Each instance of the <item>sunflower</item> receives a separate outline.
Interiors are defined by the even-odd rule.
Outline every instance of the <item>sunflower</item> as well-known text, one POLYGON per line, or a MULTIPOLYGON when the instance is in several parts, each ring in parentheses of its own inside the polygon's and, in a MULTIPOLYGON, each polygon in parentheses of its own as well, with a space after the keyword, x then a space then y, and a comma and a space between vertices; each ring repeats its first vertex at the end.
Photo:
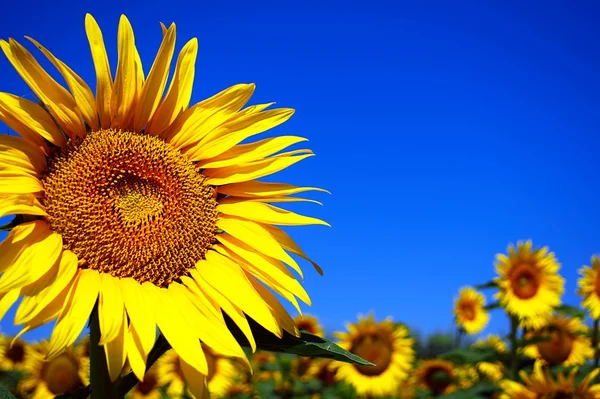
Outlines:
POLYGON ((0 336, 0 370, 4 371, 11 370, 23 370, 27 364, 36 354, 35 349, 30 345, 24 341, 18 338, 16 339, 6 336, 0 336))
POLYGON ((481 338, 476 341, 473 345, 473 347, 478 348, 491 348, 495 349, 497 353, 501 354, 507 352, 507 347, 506 343, 500 336, 493 334, 489 334, 485 339, 481 338))
POLYGON ((497 382, 503 378, 505 372, 503 363, 498 361, 494 362, 481 362, 477 363, 477 369, 484 377, 493 382, 497 382))
MULTIPOLYGON (((232 360, 222 356, 204 344, 202 344, 204 352, 206 356, 209 371, 206 377, 207 388, 212 397, 219 397, 224 396, 228 388, 233 382, 234 378, 238 376, 238 371, 232 360)), ((157 373, 160 377, 158 382, 160 386, 167 386, 167 394, 173 397, 183 397, 185 393, 185 387, 186 381, 182 365, 182 359, 175 350, 170 350, 158 360, 156 365, 157 369, 157 373)))
POLYGON ((545 326, 539 329, 527 332, 525 337, 530 339, 536 337, 545 338, 546 340, 535 344, 531 344, 526 346, 522 351, 529 357, 542 360, 545 364, 554 365, 562 365, 566 367, 578 365, 582 365, 589 359, 593 357, 593 350, 590 343, 589 338, 585 335, 589 329, 579 318, 562 315, 554 315, 545 326))
POLYGON ((519 383, 511 380, 503 380, 498 384, 503 391, 500 395, 500 399, 545 399, 562 398, 585 399, 596 399, 600 397, 600 384, 590 385, 600 371, 600 369, 592 370, 578 385, 575 380, 578 369, 574 367, 566 377, 561 370, 558 374, 556 380, 554 380, 548 369, 543 369, 541 362, 535 362, 533 372, 529 375, 522 370, 519 374, 524 384, 519 383))
POLYGON ((157 372, 156 367, 153 367, 145 373, 143 381, 139 381, 130 392, 125 396, 129 399, 160 399, 163 397, 161 391, 160 378, 157 372))
POLYGON ((340 332, 334 334, 340 341, 339 346, 376 365, 374 366, 364 366, 349 364, 340 364, 337 370, 337 378, 346 381, 354 386, 359 395, 379 395, 383 396, 392 394, 397 391, 397 387, 401 380, 407 378, 415 356, 413 348, 414 340, 409 337, 408 329, 402 325, 395 325, 390 318, 376 324, 372 313, 366 317, 360 316, 357 324, 347 324, 348 333, 340 332))
POLYGON ((489 321, 489 314, 484 308, 486 302, 483 294, 470 287, 462 287, 458 296, 455 300, 454 309, 455 319, 456 325, 464 329, 467 334, 475 334, 483 330, 489 321))
POLYGON ((227 398, 235 398, 241 396, 251 396, 253 392, 252 387, 246 383, 240 382, 234 382, 228 387, 224 397, 227 398))
POLYGON ((330 360, 332 359, 315 358, 310 364, 307 374, 312 376, 321 382, 323 388, 329 387, 335 385, 337 382, 336 374, 337 376, 337 369, 341 363, 330 360))
POLYGON ((3 307, 9 307, 22 297, 14 322, 27 331, 56 319, 49 344, 48 356, 51 360, 75 342, 97 302, 101 344, 107 355, 110 378, 116 379, 127 360, 139 380, 144 380, 146 359, 155 342, 157 327, 181 359, 182 371, 192 392, 203 393, 202 377, 210 372, 201 341, 221 355, 246 358, 242 349, 227 327, 221 309, 234 321, 254 349, 255 344, 246 315, 280 338, 284 330, 298 337, 299 332, 293 320, 276 297, 277 293, 298 307, 297 298, 310 305, 309 296, 287 266, 303 274, 290 253, 311 260, 279 226, 328 224, 270 204, 307 200, 287 195, 318 189, 257 180, 314 155, 309 149, 278 152, 305 139, 286 135, 247 143, 247 139, 285 122, 293 113, 292 108, 268 109, 271 103, 244 107, 254 91, 254 84, 238 84, 190 107, 198 40, 192 38, 179 53, 173 75, 168 79, 176 37, 175 24, 163 29, 163 39, 148 75, 144 73, 129 20, 121 15, 118 32, 118 62, 113 80, 101 30, 92 16, 87 14, 85 24, 97 77, 95 94, 76 73, 33 39, 29 39, 60 72, 70 91, 59 85, 21 44, 14 40, 0 41, 0 46, 12 65, 40 100, 40 104, 6 93, 0 93, 0 120, 22 137, 0 135, 0 216, 16 215, 12 229, 0 246, 0 291, 3 307))
POLYGON ((420 387, 428 390, 437 395, 442 395, 450 393, 457 389, 456 383, 458 378, 457 367, 452 363, 448 361, 439 359, 423 360, 418 366, 415 371, 416 384, 420 387))
POLYGON ((34 344, 34 349, 37 353, 26 366, 25 371, 27 376, 20 382, 19 389, 20 391, 37 399, 52 398, 60 394, 73 392, 79 388, 83 387, 89 384, 89 359, 78 355, 77 351, 71 346, 50 360, 46 360, 45 357, 52 346, 46 341, 34 344))
POLYGON ((497 254, 496 269, 499 277, 495 278, 499 291, 495 296, 511 315, 518 317, 523 327, 537 328, 544 324, 554 308, 561 304, 561 298, 564 288, 564 280, 558 273, 560 265, 555 258, 553 253, 549 252, 547 247, 533 249, 531 240, 524 242, 518 242, 516 248, 512 244, 508 248, 508 255, 502 254, 497 254))
POLYGON ((584 308, 588 309, 592 318, 596 320, 600 318, 600 256, 592 256, 591 261, 591 266, 585 266, 578 271, 582 276, 578 281, 578 288, 577 293, 584 298, 581 304, 584 308))
POLYGON ((396 395, 400 399, 417 399, 417 390, 416 379, 413 374, 410 377, 400 382, 396 395))
POLYGON ((304 330, 312 334, 317 336, 324 337, 324 331, 322 327, 319 323, 317 318, 313 316, 307 315, 300 315, 293 318, 299 330, 304 330))
POLYGON ((312 372, 316 369, 311 368, 311 364, 315 362, 314 358, 297 356, 291 359, 291 365, 290 374, 293 379, 303 382, 306 382, 314 379, 316 377, 312 372))
POLYGON ((457 384, 458 388, 464 390, 468 389, 475 385, 479 380, 479 374, 475 366, 469 365, 464 365, 456 368, 457 384))

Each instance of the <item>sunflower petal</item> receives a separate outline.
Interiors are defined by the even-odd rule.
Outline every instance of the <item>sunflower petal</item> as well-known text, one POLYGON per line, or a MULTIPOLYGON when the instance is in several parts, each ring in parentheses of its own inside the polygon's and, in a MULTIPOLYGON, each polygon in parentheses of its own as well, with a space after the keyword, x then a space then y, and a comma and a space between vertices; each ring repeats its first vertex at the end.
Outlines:
POLYGON ((63 62, 56 58, 53 54, 32 38, 26 36, 52 63, 62 75, 68 85, 77 106, 87 124, 94 130, 97 130, 98 126, 98 118, 96 110, 96 102, 93 94, 90 88, 85 81, 63 62))
POLYGON ((279 325, 287 332, 297 337, 301 336, 296 324, 293 319, 273 294, 253 277, 248 275, 248 278, 250 282, 268 305, 272 312, 274 317, 278 320, 279 325))
POLYGON ((209 391, 208 391, 206 375, 202 373, 190 364, 186 363, 183 358, 179 357, 179 363, 182 373, 187 385, 189 392, 194 399, 209 399, 209 391))
POLYGON ((263 225, 281 245, 284 249, 301 257, 306 260, 310 262, 318 273, 322 276, 323 272, 322 268, 316 263, 309 258, 299 246, 295 243, 291 237, 281 229, 275 226, 267 224, 263 225))
POLYGON ((46 106, 57 122, 70 137, 78 136, 82 138, 85 134, 85 128, 73 97, 46 72, 26 49, 13 39, 9 39, 9 43, 0 39, 0 46, 11 63, 22 78, 46 106))
POLYGON ((247 197, 251 198, 258 197, 272 197, 296 194, 301 192, 312 191, 319 191, 329 193, 328 191, 320 188, 310 187, 299 187, 283 183, 264 182, 260 181, 252 180, 222 186, 218 188, 218 192, 224 194, 237 197, 247 197))
POLYGON ((83 329, 87 321, 96 302, 100 288, 101 283, 99 273, 93 270, 87 269, 79 270, 74 282, 67 296, 67 300, 64 304, 52 333, 49 343, 47 358, 52 359, 60 353, 67 347, 73 344, 83 329))
POLYGON ((7 311, 11 308, 21 295, 21 289, 15 289, 3 294, 0 300, 0 320, 3 319, 7 311))
POLYGON ((187 109, 191 99, 193 83, 195 75, 195 65, 198 49, 198 40, 195 38, 188 41, 179 54, 173 78, 170 85, 164 100, 159 106, 147 129, 147 133, 155 135, 160 134, 172 124, 180 113, 187 109))
POLYGON ((167 81, 174 51, 176 36, 176 31, 175 24, 172 24, 164 38, 154 62, 152 66, 147 79, 142 88, 139 103, 136 107, 136 112, 134 118, 134 131, 141 131, 147 124, 154 114, 162 98, 167 81))
POLYGON ((25 215, 47 216, 46 212, 41 204, 33 194, 22 194, 20 195, 14 195, 6 197, 0 197, 0 217, 4 217, 8 215, 14 215, 18 214, 25 215))
POLYGON ((111 102, 113 82, 110 67, 102 33, 95 19, 88 13, 85 18, 85 27, 88 39, 96 73, 96 105, 101 127, 106 128, 110 127, 111 121, 111 102))
POLYGON ((134 334, 130 325, 130 328, 126 338, 127 358, 130 365, 134 374, 138 379, 139 381, 143 381, 145 373, 146 365, 146 359, 142 357, 141 351, 141 347, 138 342, 134 339, 134 334))
POLYGON ((48 112, 38 104, 23 98, 7 93, 0 92, 0 120, 16 132, 39 147, 47 148, 44 139, 57 146, 62 147, 66 142, 65 137, 48 112))
POLYGON ((99 345, 103 345, 116 339, 122 332, 122 324, 124 309, 124 305, 119 283, 119 279, 105 273, 100 274, 101 284, 98 306, 99 323, 101 335, 99 345))
POLYGON ((156 319, 153 312, 147 310, 154 308, 153 297, 138 282, 131 278, 124 278, 120 280, 121 291, 126 310, 130 319, 130 323, 138 336, 142 347, 142 354, 144 358, 149 354, 156 340, 156 319))
POLYGON ((118 30, 118 60, 116 74, 112 91, 111 103, 112 127, 123 127, 128 122, 128 118, 133 107, 136 96, 137 84, 136 48, 135 47, 133 30, 129 21, 124 15, 121 15, 118 30))
POLYGON ((225 204, 217 206, 220 213, 255 221, 260 223, 291 226, 316 224, 330 226, 330 225, 322 220, 297 214, 268 204, 257 202, 241 202, 233 204, 225 204))
POLYGON ((104 345, 104 349, 107 361, 107 367, 111 381, 115 381, 120 375, 126 360, 127 356, 126 335, 128 334, 127 321, 125 313, 121 312, 120 317, 119 328, 114 339, 105 343, 104 345))
POLYGON ((37 147, 36 147, 25 139, 19 137, 4 135, 0 135, 0 166, 4 167, 6 165, 13 167, 20 167, 26 169, 30 174, 37 175, 42 173, 46 167, 46 162, 44 153, 37 147))

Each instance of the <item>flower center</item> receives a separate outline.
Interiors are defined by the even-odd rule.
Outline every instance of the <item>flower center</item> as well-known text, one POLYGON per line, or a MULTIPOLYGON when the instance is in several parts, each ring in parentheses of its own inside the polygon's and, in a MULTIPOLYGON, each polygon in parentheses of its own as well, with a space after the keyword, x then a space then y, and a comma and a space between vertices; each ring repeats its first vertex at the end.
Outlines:
POLYGON ((43 379, 46 383, 48 390, 56 395, 68 392, 73 392, 82 384, 78 374, 78 366, 76 362, 66 354, 64 354, 46 363, 42 372, 43 379))
POLYGON ((538 343, 538 350, 542 358, 551 365, 557 365, 566 361, 571 353, 573 346, 573 338, 569 332, 562 329, 562 328, 553 325, 541 331, 539 335, 543 337, 549 338, 549 340, 538 343))
POLYGON ((42 201, 48 214, 47 219, 53 230, 61 234, 65 248, 73 251, 80 259, 80 267, 92 269, 118 277, 131 277, 140 282, 149 282, 162 287, 176 281, 205 256, 206 252, 214 243, 216 231, 217 205, 213 188, 205 183, 205 178, 183 154, 160 139, 149 135, 111 130, 101 130, 89 134, 84 138, 71 141, 50 159, 48 170, 42 178, 45 192, 42 201))
POLYGON ((158 379, 155 373, 151 371, 145 373, 143 381, 137 383, 136 390, 143 395, 147 395, 153 392, 157 387, 158 379))
POLYGON ((318 333, 316 326, 313 322, 305 320, 301 320, 296 322, 298 329, 304 330, 314 335, 318 333))
POLYGON ((391 362, 392 354, 392 350, 391 345, 386 338, 378 334, 371 334, 363 337, 353 346, 351 352, 368 361, 376 365, 374 366, 354 366, 361 374, 369 376, 379 375, 386 371, 391 362))
POLYGON ((461 312, 463 319, 468 320, 466 321, 471 321, 475 319, 475 313, 473 304, 469 303, 467 304, 463 304, 461 307, 461 312))
POLYGON ((6 343, 8 348, 5 353, 5 357, 15 364, 23 363, 25 356, 25 348, 23 343, 17 340, 10 348, 10 341, 6 343))
POLYGON ((424 377, 424 381, 427 388, 437 395, 443 393, 451 384, 453 380, 453 377, 445 367, 435 366, 428 369, 424 377))
POLYGON ((513 270, 511 277, 511 283, 513 291, 518 298, 522 299, 528 299, 536 295, 539 287, 539 279, 535 267, 529 264, 520 264, 513 270))

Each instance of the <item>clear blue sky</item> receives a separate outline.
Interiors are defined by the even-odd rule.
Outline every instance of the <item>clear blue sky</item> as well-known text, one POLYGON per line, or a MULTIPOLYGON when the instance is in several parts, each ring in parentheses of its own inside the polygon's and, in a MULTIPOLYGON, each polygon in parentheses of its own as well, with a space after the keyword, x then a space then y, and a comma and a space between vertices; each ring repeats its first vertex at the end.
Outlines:
MULTIPOLYGON (((483 283, 494 276, 493 259, 510 242, 531 237, 536 245, 547 245, 556 252, 567 281, 566 303, 579 303, 574 293, 578 268, 600 249, 600 138, 600 12, 595 2, 435 1, 367 4, 350 2, 236 2, 144 1, 59 1, 9 2, 3 6, 0 38, 33 36, 92 84, 96 81, 84 31, 84 14, 90 11, 102 26, 114 69, 116 62, 116 34, 119 15, 124 12, 131 20, 146 72, 162 38, 158 21, 177 23, 178 49, 191 37, 199 37, 199 51, 194 97, 197 101, 239 81, 258 84, 254 103, 276 101, 278 105, 297 109, 295 116, 275 133, 306 136, 317 155, 276 176, 276 180, 325 187, 333 193, 314 195, 325 203, 324 208, 311 204, 291 208, 328 220, 333 227, 295 227, 291 234, 326 271, 321 278, 306 265, 306 286, 315 304, 309 311, 319 316, 328 329, 339 329, 359 313, 375 310, 378 317, 390 316, 428 332, 451 327, 453 298, 461 285, 483 283)), ((0 90, 26 96, 29 92, 4 56, 0 56, 0 90)), ((506 331, 505 318, 495 312, 488 331, 506 331)), ((4 320, 1 328, 14 333, 9 320, 4 320)))

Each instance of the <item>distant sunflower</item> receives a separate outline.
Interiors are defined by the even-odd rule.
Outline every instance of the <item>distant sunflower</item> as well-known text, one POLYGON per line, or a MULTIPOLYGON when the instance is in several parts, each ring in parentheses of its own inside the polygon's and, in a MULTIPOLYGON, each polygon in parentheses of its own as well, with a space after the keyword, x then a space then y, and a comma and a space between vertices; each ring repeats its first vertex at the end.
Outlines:
POLYGON ((585 266, 578 271, 582 276, 578 281, 578 294, 582 296, 583 300, 581 304, 584 308, 588 309, 592 318, 596 320, 600 318, 600 256, 592 256, 591 261, 591 266, 585 266))
POLYGON ((129 399, 161 399, 163 396, 161 392, 160 378, 155 367, 153 367, 148 371, 144 374, 144 380, 137 383, 134 387, 126 396, 129 399))
POLYGON ((115 381, 127 360, 138 378, 143 381, 146 359, 155 342, 157 327, 181 358, 182 371, 192 392, 203 393, 202 376, 210 373, 201 342, 225 356, 245 358, 245 353, 228 329, 221 311, 225 311, 254 347, 255 343, 245 314, 280 338, 284 330, 296 336, 300 333, 274 292, 297 306, 297 298, 310 305, 310 297, 288 268, 302 272, 290 253, 310 259, 279 226, 327 224, 319 219, 303 216, 270 204, 307 200, 287 195, 319 189, 258 180, 314 155, 308 148, 279 153, 290 146, 307 140, 301 137, 283 136, 250 142, 246 140, 288 120, 294 111, 288 108, 268 109, 273 103, 245 106, 254 92, 254 84, 238 84, 190 107, 198 40, 192 38, 179 53, 173 75, 169 76, 175 48, 176 24, 163 28, 163 40, 147 76, 144 72, 129 20, 121 15, 118 30, 118 61, 113 79, 101 29, 89 13, 84 20, 96 73, 96 94, 73 70, 33 39, 29 39, 50 61, 66 81, 69 91, 52 78, 22 45, 14 40, 0 41, 2 51, 39 100, 39 104, 8 93, 0 93, 0 120, 22 137, 0 135, 0 216, 16 215, 12 229, 0 246, 0 295, 6 308, 23 296, 14 320, 25 332, 56 319, 49 345, 48 358, 53 359, 76 341, 97 301, 102 345, 106 348, 110 378, 115 381))
POLYGON ((475 384, 479 382, 479 374, 475 366, 471 365, 463 365, 456 368, 457 381, 457 385, 459 389, 465 390, 470 388, 474 386, 475 384))
POLYGON ((499 276, 495 280, 499 288, 499 292, 495 296, 506 309, 508 313, 518 317, 524 327, 538 328, 546 322, 554 307, 560 305, 564 286, 564 280, 558 273, 560 265, 555 258, 553 253, 549 252, 547 247, 533 249, 531 241, 517 242, 517 247, 510 245, 508 249, 508 255, 497 254, 496 270, 499 276))
POLYGON ((308 375, 314 376, 315 379, 319 380, 324 388, 329 387, 334 385, 338 382, 336 377, 337 369, 341 363, 334 361, 330 359, 319 358, 315 358, 311 363, 307 372, 308 375))
POLYGON ((578 384, 576 382, 577 368, 572 369, 568 376, 565 376, 562 371, 558 373, 556 380, 554 380, 548 369, 543 369, 542 364, 536 361, 533 372, 529 375, 523 371, 519 373, 523 384, 510 380, 504 380, 500 381, 499 386, 503 391, 499 396, 500 399, 556 399, 560 398, 583 399, 598 399, 600 396, 600 384, 590 385, 600 371, 600 369, 596 369, 591 372, 578 384))
POLYGON ((487 379, 493 382, 497 382, 503 378, 505 371, 503 363, 496 361, 498 362, 481 362, 477 363, 477 370, 487 379))
POLYGON ((409 335, 408 329, 402 325, 396 326, 390 318, 376 324, 372 313, 366 317, 360 316, 357 324, 347 324, 348 332, 338 332, 334 334, 340 341, 339 346, 376 365, 374 366, 362 366, 345 363, 339 364, 337 371, 337 378, 353 385, 359 395, 390 395, 396 392, 399 382, 408 377, 415 355, 413 347, 415 342, 409 335))
POLYGON ((483 294, 471 287, 462 287, 458 296, 455 300, 454 309, 455 321, 458 326, 464 329, 467 334, 475 334, 483 330, 489 321, 489 314, 484 308, 486 302, 483 294))
POLYGON ((437 359, 425 360, 420 363, 415 372, 417 385, 423 388, 429 390, 435 395, 442 395, 454 392, 457 388, 456 382, 458 377, 457 368, 454 364, 448 361, 437 359))
POLYGON ((290 374, 293 379, 298 381, 305 382, 309 381, 315 378, 315 375, 311 373, 315 370, 310 365, 315 362, 316 359, 308 357, 295 356, 291 361, 291 367, 290 374))
POLYGON ((398 399, 417 399, 417 388, 415 376, 413 375, 408 378, 400 382, 396 395, 398 399))
POLYGON ((235 398, 241 396, 251 396, 253 392, 253 388, 249 384, 241 382, 234 382, 228 387, 224 397, 227 398, 235 398))
POLYGON ((545 326, 537 330, 526 332, 526 338, 540 337, 548 340, 539 343, 528 345, 523 349, 524 354, 530 357, 541 360, 545 363, 551 365, 562 365, 566 367, 578 365, 582 365, 589 359, 593 357, 593 350, 588 337, 584 335, 590 330, 578 317, 570 317, 563 315, 554 315, 545 326))
POLYGON ((473 347, 478 348, 484 348, 489 347, 495 349, 497 353, 501 354, 507 352, 507 347, 506 343, 500 336, 493 334, 489 334, 485 339, 481 338, 476 341, 473 345, 473 347))
POLYGON ((299 330, 304 330, 314 335, 322 337, 324 336, 324 331, 322 327, 319 323, 317 318, 315 316, 307 315, 300 315, 293 318, 299 330))
POLYGON ((36 355, 36 351, 26 342, 20 339, 14 339, 11 337, 0 335, 0 370, 4 371, 7 370, 23 370, 32 357, 36 355))
POLYGON ((34 398, 39 399, 53 398, 57 395, 65 393, 71 393, 89 384, 89 359, 79 356, 73 347, 69 347, 59 355, 49 360, 44 359, 50 348, 48 341, 44 341, 35 345, 35 349, 40 355, 32 357, 32 361, 28 363, 25 369, 26 376, 20 383, 19 387, 21 391, 30 395, 34 398))

